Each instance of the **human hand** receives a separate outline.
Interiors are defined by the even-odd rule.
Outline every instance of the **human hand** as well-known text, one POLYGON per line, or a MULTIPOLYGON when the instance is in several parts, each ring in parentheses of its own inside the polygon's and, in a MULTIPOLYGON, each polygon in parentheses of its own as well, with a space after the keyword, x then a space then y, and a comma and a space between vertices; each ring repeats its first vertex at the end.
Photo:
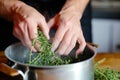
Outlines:
POLYGON ((48 23, 49 27, 52 28, 52 27, 57 26, 56 29, 57 27, 57 30, 54 37, 52 47, 52 51, 55 51, 57 48, 57 51, 56 52, 61 55, 68 55, 70 52, 75 46, 77 42, 79 43, 79 47, 76 52, 76 54, 82 53, 82 52, 84 49, 86 45, 86 44, 82 31, 80 22, 80 18, 78 14, 74 11, 72 11, 69 9, 62 11, 54 17, 51 19, 50 20, 48 23))
POLYGON ((37 27, 39 27, 42 31, 45 36, 49 39, 49 29, 45 20, 44 16, 42 15, 36 10, 32 7, 28 6, 28 5, 23 3, 19 1, 20 2, 18 2, 12 7, 13 17, 14 26, 13 33, 14 36, 21 40, 22 43, 29 48, 36 52, 38 49, 39 44, 36 44, 34 48, 33 49, 31 42, 32 44, 32 40, 34 40, 37 36, 37 27))

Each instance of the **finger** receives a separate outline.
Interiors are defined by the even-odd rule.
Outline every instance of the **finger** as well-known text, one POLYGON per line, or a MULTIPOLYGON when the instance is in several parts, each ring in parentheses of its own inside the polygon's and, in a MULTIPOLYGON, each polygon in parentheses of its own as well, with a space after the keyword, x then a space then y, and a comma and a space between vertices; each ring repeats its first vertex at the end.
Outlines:
POLYGON ((40 50, 40 42, 39 41, 35 41, 37 42, 33 45, 35 47, 32 47, 36 49, 35 50, 39 52, 40 50))
POLYGON ((79 47, 76 52, 77 55, 83 52, 86 45, 86 44, 85 40, 78 39, 80 40, 78 40, 79 46, 79 47))
POLYGON ((19 25, 21 30, 21 34, 22 33, 20 38, 22 39, 20 39, 23 44, 30 49, 35 52, 37 51, 32 45, 32 39, 34 39, 36 37, 33 38, 33 36, 30 31, 31 26, 29 26, 29 24, 25 22, 24 22, 20 24, 19 25), (32 36, 31 37, 31 35, 32 35, 32 36))
POLYGON ((63 38, 64 35, 66 31, 64 28, 64 25, 62 23, 57 30, 54 37, 51 50, 54 51, 56 50, 60 43, 63 38))
POLYGON ((20 29, 17 29, 17 26, 19 25, 15 24, 14 23, 13 30, 13 35, 20 40, 19 36, 21 36, 21 34, 20 29))
POLYGON ((37 27, 36 23, 35 25, 33 24, 28 24, 29 28, 28 26, 28 35, 32 46, 34 46, 35 47, 32 47, 32 49, 34 52, 39 51, 39 48, 40 45, 37 40, 34 45, 32 45, 33 40, 35 40, 36 39, 38 35, 37 27))
POLYGON ((64 53, 64 55, 68 55, 72 50, 75 46, 77 41, 75 40, 77 40, 75 36, 73 36, 69 46, 68 47, 64 53))
POLYGON ((38 27, 42 30, 43 33, 46 37, 47 39, 51 38, 49 36, 49 29, 47 24, 44 18, 38 23, 38 27))
POLYGON ((63 55, 66 50, 70 44, 72 37, 71 32, 68 30, 65 34, 63 38, 57 51, 58 54, 63 55))
POLYGON ((32 46, 32 41, 35 37, 34 36, 36 35, 30 34, 30 30, 29 32, 30 28, 29 25, 26 24, 24 28, 25 32, 24 30, 24 38, 22 42, 30 49, 35 52, 37 52, 37 48, 36 50, 34 46, 32 46))
POLYGON ((14 23, 14 29, 13 33, 15 37, 19 39, 22 43, 22 44, 30 49, 31 49, 36 52, 37 51, 33 48, 32 48, 30 39, 29 38, 27 28, 27 24, 24 23, 24 22, 20 22, 18 23, 14 23))
POLYGON ((22 33, 25 32, 21 30, 25 30, 21 28, 24 28, 25 25, 23 21, 17 20, 15 20, 14 23, 13 31, 13 35, 17 38, 21 40, 21 36, 22 38, 24 34, 22 33))
POLYGON ((29 37, 31 41, 32 41, 37 38, 38 34, 37 28, 37 24, 36 24, 32 22, 30 24, 29 21, 27 25, 29 26, 27 26, 28 32, 29 37))

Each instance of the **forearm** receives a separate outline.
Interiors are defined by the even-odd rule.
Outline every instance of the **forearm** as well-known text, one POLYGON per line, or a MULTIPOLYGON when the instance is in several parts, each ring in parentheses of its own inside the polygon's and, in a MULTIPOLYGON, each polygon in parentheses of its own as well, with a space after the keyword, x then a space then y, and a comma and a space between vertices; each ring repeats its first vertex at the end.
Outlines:
POLYGON ((14 12, 12 12, 20 6, 20 3, 17 3, 21 1, 17 0, 0 0, 0 17, 3 17, 7 19, 12 20, 12 17, 14 14, 14 12), (18 6, 18 4, 19 4, 19 5, 18 6), (16 7, 16 5, 17 5, 17 6, 16 7))
POLYGON ((79 16, 80 20, 86 7, 89 1, 90 0, 67 0, 61 11, 63 11, 67 9, 70 10, 70 14, 71 12, 75 12, 75 14, 79 16))

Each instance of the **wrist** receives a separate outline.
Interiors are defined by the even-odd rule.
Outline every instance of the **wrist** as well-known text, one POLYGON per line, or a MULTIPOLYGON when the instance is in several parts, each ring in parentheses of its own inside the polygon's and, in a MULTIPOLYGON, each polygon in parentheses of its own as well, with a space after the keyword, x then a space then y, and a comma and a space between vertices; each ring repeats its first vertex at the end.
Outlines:
POLYGON ((22 10, 25 4, 24 2, 17 0, 17 2, 16 0, 10 8, 11 18, 12 20, 16 14, 21 14, 18 12, 22 11, 21 8, 22 10))
POLYGON ((5 18, 9 20, 12 20, 14 13, 15 9, 17 9, 24 3, 18 0, 10 0, 8 3, 8 0, 0 0, 0 6, 1 4, 0 9, 0 16, 5 18))
POLYGON ((70 5, 70 6, 66 6, 62 8, 62 9, 59 13, 60 15, 65 14, 70 14, 75 16, 73 17, 77 17, 75 18, 80 20, 82 16, 82 12, 76 7, 78 6, 70 5))
POLYGON ((61 12, 64 11, 70 10, 69 11, 71 14, 72 12, 74 16, 75 15, 80 19, 81 19, 86 6, 88 4, 89 0, 67 0, 62 9, 61 12))

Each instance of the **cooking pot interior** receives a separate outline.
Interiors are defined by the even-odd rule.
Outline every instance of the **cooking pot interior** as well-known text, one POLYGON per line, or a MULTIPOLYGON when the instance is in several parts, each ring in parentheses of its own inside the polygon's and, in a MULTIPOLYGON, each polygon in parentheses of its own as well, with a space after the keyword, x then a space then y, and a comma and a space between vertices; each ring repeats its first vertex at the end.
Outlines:
MULTIPOLYGON (((23 43, 16 43, 14 44, 13 44, 7 47, 5 51, 5 54, 8 59, 14 62, 24 65, 29 65, 25 63, 28 63, 29 59, 29 52, 30 50, 28 48, 23 45, 21 44, 23 43)), ((83 53, 78 55, 78 58, 76 58, 75 52, 77 48, 77 45, 71 52, 68 56, 61 56, 61 58, 66 59, 68 57, 72 58, 73 62, 72 63, 83 61, 88 60, 93 58, 95 54, 95 51, 87 46, 85 48, 83 52, 83 53)), ((35 56, 39 55, 37 53, 33 53, 34 57, 35 56)))

